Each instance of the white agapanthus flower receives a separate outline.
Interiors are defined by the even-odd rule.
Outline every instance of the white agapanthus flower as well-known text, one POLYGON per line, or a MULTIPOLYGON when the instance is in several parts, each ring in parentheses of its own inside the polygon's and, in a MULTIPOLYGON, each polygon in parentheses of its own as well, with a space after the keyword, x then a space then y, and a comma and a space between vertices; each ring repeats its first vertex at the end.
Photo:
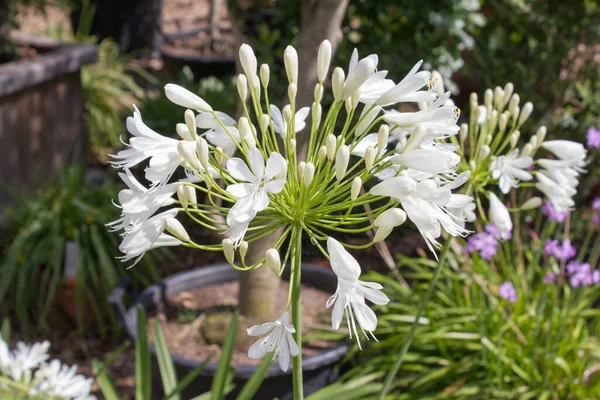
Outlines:
POLYGON ((352 95, 356 89, 360 88, 360 92, 359 101, 366 104, 372 104, 387 91, 394 87, 394 82, 389 79, 385 79, 387 75, 387 71, 381 71, 373 72, 376 70, 378 62, 378 55, 372 54, 359 61, 358 49, 354 49, 349 63, 348 72, 348 78, 347 82, 349 81, 352 73, 360 61, 366 60, 370 60, 369 68, 370 72, 366 75, 366 79, 358 86, 352 85, 354 91, 349 90, 346 98, 352 95))
POLYGON ((420 60, 399 83, 381 95, 375 102, 376 105, 385 106, 403 102, 430 102, 435 100, 436 96, 434 92, 430 90, 420 90, 424 87, 428 86, 431 78, 431 73, 428 71, 418 71, 424 61, 420 60))
POLYGON ((361 345, 357 328, 357 324, 368 339, 367 332, 375 339, 373 332, 377 326, 377 317, 364 300, 368 300, 375 304, 386 305, 390 299, 381 291, 383 287, 377 283, 360 281, 361 268, 357 261, 346 250, 338 241, 330 237, 327 240, 327 248, 330 258, 331 266, 338 279, 338 286, 336 291, 328 300, 326 305, 328 309, 333 305, 331 320, 333 329, 339 329, 345 314, 351 338, 353 333, 360 348, 361 345))
POLYGON ((513 188, 517 188, 519 181, 528 181, 532 179, 532 175, 527 170, 533 163, 533 158, 528 156, 523 156, 519 157, 519 149, 514 149, 505 156, 500 156, 492 160, 490 165, 490 169, 492 172, 492 179, 499 179, 499 188, 505 195, 513 188))
POLYGON ((290 322, 289 314, 286 310, 276 321, 253 326, 247 330, 248 336, 259 336, 268 335, 256 341, 248 350, 248 356, 253 359, 258 359, 262 358, 268 353, 273 352, 273 360, 277 357, 281 369, 285 372, 289 369, 291 358, 299 355, 299 348, 292 336, 295 332, 295 328, 290 322))
POLYGON ((92 389, 93 379, 77 374, 77 366, 68 366, 62 363, 58 360, 53 360, 48 363, 43 365, 36 371, 34 381, 36 382, 31 394, 43 394, 49 396, 56 396, 63 399, 84 400, 92 400, 97 398, 90 394, 92 389))
POLYGON ((205 129, 204 135, 207 141, 216 147, 221 147, 224 154, 231 157, 237 149, 236 143, 240 143, 241 140, 237 125, 235 120, 226 114, 218 111, 214 112, 214 113, 202 112, 196 116, 196 124, 199 129, 205 129))
POLYGON ((16 381, 20 381, 23 379, 31 379, 31 371, 38 367, 42 363, 49 359, 48 351, 51 344, 47 341, 30 345, 23 342, 18 342, 14 351, 10 351, 7 344, 0 335, 0 371, 16 381))
POLYGON ((543 166, 546 168, 570 168, 580 173, 585 172, 586 160, 587 152, 583 144, 566 140, 555 140, 551 141, 547 141, 543 142, 542 147, 550 152, 560 159, 558 160, 545 160, 546 165, 543 166))
POLYGON ((508 210, 502 201, 491 191, 489 197, 490 207, 489 212, 491 221, 495 223, 498 230, 501 238, 505 240, 510 238, 512 232, 513 224, 508 210))
MULTIPOLYGON (((280 135, 284 138, 287 137, 288 125, 281 110, 275 105, 271 104, 270 106, 270 110, 274 131, 280 135)), ((303 107, 298 110, 295 114, 294 119, 294 132, 297 133, 303 130, 306 125, 305 121, 310 111, 310 107, 303 107)))
POLYGON ((556 179, 562 176, 551 171, 539 171, 536 175, 537 180, 536 187, 547 196, 550 201, 557 212, 568 212, 575 204, 573 197, 577 192, 574 186, 570 185, 564 180, 560 179, 556 179))

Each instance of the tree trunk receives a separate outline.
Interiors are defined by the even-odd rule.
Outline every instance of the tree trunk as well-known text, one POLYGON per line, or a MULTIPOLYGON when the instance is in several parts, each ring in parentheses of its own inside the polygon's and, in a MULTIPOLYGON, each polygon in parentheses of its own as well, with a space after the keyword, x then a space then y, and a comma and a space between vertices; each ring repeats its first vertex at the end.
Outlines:
MULTIPOLYGON (((319 44, 326 39, 331 41, 334 54, 342 38, 341 23, 349 0, 304 0, 302 4, 302 22, 298 53, 299 59, 303 68, 299 68, 298 103, 298 108, 313 103, 313 96, 314 86, 317 82, 317 70, 316 66, 318 49, 319 44)), ((241 314, 251 320, 256 318, 259 322, 272 321, 277 318, 274 307, 278 289, 279 278, 268 268, 264 266, 255 270, 240 273, 240 285, 239 302, 241 314)), ((238 13, 231 20, 237 48, 244 42, 253 42, 244 36, 244 32, 252 31, 245 28, 249 6, 248 2, 244 0, 238 0, 238 13)), ((246 261, 247 265, 253 263, 263 257, 265 252, 274 244, 281 235, 282 231, 278 231, 250 245, 246 261)), ((308 135, 299 135, 299 158, 305 159, 308 145, 308 135)), ((237 73, 243 73, 241 66, 236 56, 236 67, 237 73)), ((241 115, 241 105, 238 105, 238 114, 241 115)), ((234 16, 231 9, 229 15, 234 16)))

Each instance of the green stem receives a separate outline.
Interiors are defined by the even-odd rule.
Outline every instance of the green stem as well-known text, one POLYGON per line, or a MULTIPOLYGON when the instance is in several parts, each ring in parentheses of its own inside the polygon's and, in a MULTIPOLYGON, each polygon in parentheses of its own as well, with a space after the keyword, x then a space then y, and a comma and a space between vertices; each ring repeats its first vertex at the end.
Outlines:
POLYGON ((290 245, 295 247, 291 261, 291 269, 293 278, 292 283, 292 323, 295 329, 294 338, 299 348, 299 352, 297 356, 293 358, 292 362, 293 374, 293 385, 294 399, 299 400, 303 399, 302 355, 302 340, 301 317, 301 272, 302 250, 302 230, 298 226, 294 236, 296 243, 290 243, 290 245))
POLYGON ((440 261, 435 271, 424 298, 420 305, 415 318, 411 325, 410 331, 406 340, 393 367, 388 373, 385 380, 383 388, 378 397, 378 400, 383 400, 390 389, 391 383, 396 376, 411 345, 418 325, 427 304, 436 286, 440 273, 444 266, 449 249, 451 238, 448 238, 444 244, 441 252, 440 261))

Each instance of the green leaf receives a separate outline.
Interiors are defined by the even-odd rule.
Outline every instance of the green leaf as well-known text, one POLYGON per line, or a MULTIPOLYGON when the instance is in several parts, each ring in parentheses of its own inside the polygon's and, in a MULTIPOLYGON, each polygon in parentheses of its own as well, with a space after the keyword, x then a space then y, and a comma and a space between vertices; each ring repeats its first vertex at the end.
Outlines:
POLYGON ((233 314, 222 348, 222 352, 211 387, 211 400, 220 400, 222 399, 232 354, 235 343, 235 339, 237 334, 239 314, 239 311, 236 310, 233 314))
POLYGON ((265 355, 263 360, 256 370, 244 386, 237 398, 237 400, 251 400, 258 389, 264 380, 264 378, 271 365, 273 357, 271 352, 265 355))
POLYGON ((92 360, 92 365, 93 371, 96 381, 101 389, 102 393, 106 400, 117 400, 121 399, 112 381, 106 371, 105 364, 100 362, 97 360, 92 360))
POLYGON ((164 392, 170 394, 169 397, 175 400, 180 400, 180 396, 173 393, 177 385, 177 379, 174 366, 166 341, 164 334, 157 319, 155 319, 153 325, 154 339, 156 351, 161 378, 163 384, 164 392))
POLYGON ((147 326, 147 320, 145 312, 141 304, 137 304, 137 338, 135 346, 136 354, 136 400, 146 400, 150 399, 151 389, 151 371, 150 354, 148 345, 147 326))
POLYGON ((2 321, 2 325, 0 329, 0 334, 3 340, 8 343, 10 342, 11 334, 11 325, 10 320, 7 318, 2 321))
POLYGON ((198 366, 191 371, 182 379, 179 382, 173 391, 166 396, 164 400, 169 400, 175 395, 179 393, 185 389, 192 381, 198 377, 205 367, 211 360, 212 356, 210 356, 198 366))

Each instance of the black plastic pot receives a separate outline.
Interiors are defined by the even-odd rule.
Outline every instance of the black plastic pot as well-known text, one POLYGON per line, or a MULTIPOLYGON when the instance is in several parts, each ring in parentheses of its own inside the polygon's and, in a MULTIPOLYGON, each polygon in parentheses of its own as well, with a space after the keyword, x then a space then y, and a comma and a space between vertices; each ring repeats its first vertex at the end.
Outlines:
MULTIPOLYGON (((171 276, 143 291, 127 310, 122 300, 125 294, 131 294, 129 285, 124 283, 115 288, 108 300, 116 311, 127 334, 132 340, 136 340, 137 320, 136 304, 141 304, 148 313, 165 308, 165 300, 181 292, 237 280, 239 272, 226 264, 198 268, 171 276)), ((340 373, 332 367, 349 351, 345 343, 312 356, 303 358, 304 393, 309 394, 335 381, 340 373)), ((261 387, 254 398, 258 400, 270 400, 276 397, 282 400, 292 400, 292 382, 291 369, 285 374, 275 362, 269 370, 261 387)), ((309 264, 302 264, 302 282, 324 291, 334 293, 337 286, 336 276, 331 270, 309 264)), ((181 394, 185 400, 209 391, 213 376, 217 367, 217 363, 209 363, 198 378, 181 394)), ((242 365, 237 367, 234 380, 236 387, 228 397, 233 399, 257 368, 253 366, 242 365)), ((200 361, 192 360, 172 355, 177 372, 180 378, 199 365, 200 361)), ((155 361, 155 349, 152 344, 150 349, 155 361)), ((152 382, 160 386, 160 379, 156 378, 152 382)), ((290 279, 284 275, 283 279, 290 279)))

